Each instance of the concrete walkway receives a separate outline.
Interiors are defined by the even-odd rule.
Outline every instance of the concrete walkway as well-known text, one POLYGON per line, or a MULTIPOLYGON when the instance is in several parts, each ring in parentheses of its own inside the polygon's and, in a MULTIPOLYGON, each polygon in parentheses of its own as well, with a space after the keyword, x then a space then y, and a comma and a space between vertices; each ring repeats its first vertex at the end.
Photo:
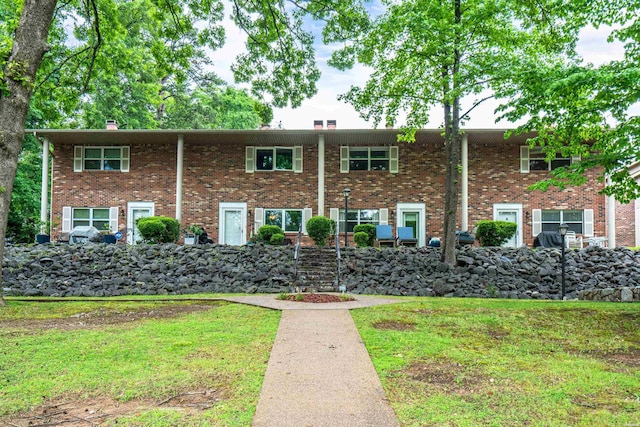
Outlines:
POLYGON ((284 310, 269 361, 253 423, 253 427, 332 427, 369 426, 382 427, 399 425, 395 415, 386 398, 384 391, 348 309, 376 305, 404 302, 400 300, 363 296, 356 296, 357 301, 323 304, 316 304, 275 300, 275 295, 262 296, 247 296, 224 298, 230 301, 284 310))

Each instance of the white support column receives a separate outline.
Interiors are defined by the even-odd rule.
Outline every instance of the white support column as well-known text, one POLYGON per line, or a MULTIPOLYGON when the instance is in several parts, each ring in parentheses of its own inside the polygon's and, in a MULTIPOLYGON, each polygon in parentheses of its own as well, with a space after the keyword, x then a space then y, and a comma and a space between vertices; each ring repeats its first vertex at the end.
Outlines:
POLYGON ((321 133, 318 137, 318 193, 317 197, 318 201, 318 210, 317 215, 324 216, 325 192, 325 135, 321 133))
POLYGON ((40 230, 41 234, 47 234, 51 230, 47 230, 48 198, 49 165, 49 154, 50 148, 48 139, 44 138, 42 142, 42 168, 41 191, 41 198, 40 221, 41 221, 40 230))
MULTIPOLYGON (((606 196, 607 206, 607 232, 608 244, 607 246, 612 248, 616 247, 616 220, 615 207, 616 201, 614 196, 606 196)), ((607 178, 607 183, 610 183, 609 178, 607 178)))
POLYGON ((183 182, 183 171, 184 149, 184 138, 183 134, 178 136, 177 153, 177 163, 176 186, 176 220, 181 222, 182 216, 182 204, 183 182))
POLYGON ((467 134, 462 135, 461 148, 461 231, 469 231, 468 224, 468 138, 467 134))

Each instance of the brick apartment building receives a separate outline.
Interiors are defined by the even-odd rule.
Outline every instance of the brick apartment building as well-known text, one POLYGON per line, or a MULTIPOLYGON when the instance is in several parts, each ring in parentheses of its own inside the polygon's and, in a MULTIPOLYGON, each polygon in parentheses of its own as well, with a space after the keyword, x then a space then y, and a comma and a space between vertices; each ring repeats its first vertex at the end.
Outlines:
MULTIPOLYGON (((92 225, 99 229, 124 232, 129 243, 135 243, 135 220, 141 216, 164 215, 179 219, 184 229, 194 223, 204 228, 217 244, 243 244, 263 224, 279 224, 293 239, 300 224, 316 214, 339 220, 340 230, 344 230, 345 202, 343 190, 349 187, 347 232, 360 223, 387 224, 413 227, 421 246, 427 244, 429 237, 442 235, 445 154, 440 130, 420 130, 413 144, 396 142, 397 129, 345 130, 335 128, 335 121, 329 121, 326 129, 319 120, 313 130, 119 130, 112 123, 106 130, 36 130, 47 154, 51 143, 55 147, 51 175, 43 174, 43 220, 50 220, 53 239, 79 225, 92 225), (45 196, 50 185, 51 205, 45 196)), ((534 237, 542 231, 555 231, 563 221, 579 236, 608 238, 609 244, 640 246, 638 202, 623 206, 599 193, 603 186, 593 174, 583 187, 543 192, 528 190, 528 186, 547 176, 550 168, 575 161, 559 158, 548 164, 540 152, 527 146, 526 136, 514 136, 504 140, 504 130, 466 130, 463 141, 458 229, 471 231, 481 219, 505 219, 518 223, 518 233, 507 245, 533 245, 534 237)))

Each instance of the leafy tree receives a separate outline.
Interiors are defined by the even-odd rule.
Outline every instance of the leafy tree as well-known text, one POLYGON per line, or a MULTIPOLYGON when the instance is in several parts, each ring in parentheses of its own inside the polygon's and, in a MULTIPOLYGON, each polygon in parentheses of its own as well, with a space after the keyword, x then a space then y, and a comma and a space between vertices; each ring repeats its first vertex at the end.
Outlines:
POLYGON ((539 131, 539 136, 530 140, 530 144, 542 146, 549 161, 559 153, 564 157, 581 156, 581 161, 568 167, 555 169, 550 178, 536 184, 535 188, 546 190, 551 185, 563 188, 568 185, 581 185, 586 183, 586 172, 595 168, 603 181, 608 178, 609 184, 603 191, 625 203, 640 197, 640 185, 629 175, 627 166, 639 160, 640 117, 633 110, 640 100, 640 3, 634 0, 591 2, 578 0, 568 3, 566 13, 569 24, 579 27, 587 23, 597 27, 610 25, 617 29, 611 31, 610 40, 618 40, 624 43, 625 55, 623 59, 611 61, 598 66, 582 63, 580 59, 542 63, 530 62, 528 71, 521 74, 519 97, 501 108, 504 117, 514 121, 524 118, 528 119, 526 124, 518 128, 518 133, 534 129, 539 131))
MULTIPOLYGON (((199 0, 168 0, 158 3, 151 0, 89 0, 85 2, 59 2, 55 0, 8 0, 0 3, 0 144, 0 260, 3 254, 10 200, 29 107, 34 90, 50 93, 54 102, 44 102, 39 107, 53 115, 73 111, 82 102, 97 74, 132 87, 138 80, 162 82, 170 77, 179 82, 185 81, 189 72, 205 61, 204 47, 217 48, 224 38, 223 28, 216 23, 223 17, 223 2, 199 0), (64 29, 74 22, 73 39, 64 29), (127 37, 133 33, 141 35, 138 39, 127 37), (131 40, 143 41, 132 45, 131 40)), ((304 29, 304 16, 327 21, 327 26, 336 26, 354 6, 349 2, 336 2, 329 0, 279 0, 268 2, 255 2, 248 0, 231 0, 234 22, 247 34, 246 52, 238 56, 235 70, 237 81, 251 82, 254 95, 270 93, 276 106, 299 106, 304 98, 315 94, 319 72, 315 62, 312 33, 304 29)), ((105 99, 116 105, 116 98, 105 95, 105 99)), ((152 86, 142 91, 159 90, 160 86, 152 86)))
POLYGON ((18 243, 33 243, 40 227, 40 217, 41 167, 41 146, 33 136, 27 136, 24 141, 20 157, 12 196, 7 228, 7 237, 12 241, 18 243))
POLYGON ((373 120, 377 126, 381 121, 394 122, 404 113, 407 118, 405 132, 398 136, 400 141, 414 142, 416 129, 426 125, 434 108, 441 108, 443 120, 442 124, 446 154, 445 177, 445 195, 442 260, 450 264, 455 264, 455 234, 458 203, 458 191, 461 138, 461 126, 475 108, 492 95, 482 97, 486 90, 513 89, 512 97, 517 96, 518 88, 511 85, 522 68, 522 59, 545 62, 571 48, 578 32, 576 28, 561 28, 563 5, 551 0, 532 2, 525 0, 452 0, 444 1, 407 0, 387 3, 388 7, 384 13, 357 27, 340 26, 325 34, 326 42, 347 42, 346 47, 334 53, 330 63, 341 69, 349 68, 358 62, 372 68, 372 73, 364 87, 354 87, 341 98, 353 105, 366 120, 373 120), (476 97, 469 105, 463 105, 462 97, 476 97))
POLYGON ((257 129, 262 123, 263 116, 269 112, 273 115, 271 107, 263 105, 252 97, 244 90, 240 90, 229 87, 218 79, 211 79, 191 89, 187 83, 175 85, 166 89, 171 95, 167 97, 164 116, 160 118, 160 127, 170 129, 257 129))

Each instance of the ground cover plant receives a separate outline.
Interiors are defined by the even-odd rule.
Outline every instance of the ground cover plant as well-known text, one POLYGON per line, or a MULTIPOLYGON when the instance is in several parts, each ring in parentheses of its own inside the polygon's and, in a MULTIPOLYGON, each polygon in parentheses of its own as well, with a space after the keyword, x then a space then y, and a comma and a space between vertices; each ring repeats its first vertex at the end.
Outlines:
POLYGON ((357 310, 351 312, 392 405, 402 426, 640 426, 640 304, 463 299, 423 299, 419 301, 357 310))
POLYGON ((75 302, 29 303, 8 300, 8 306, 0 310, 0 425, 73 425, 78 422, 84 425, 153 426, 195 425, 228 426, 250 426, 280 316, 280 312, 237 304, 215 301, 75 302))

